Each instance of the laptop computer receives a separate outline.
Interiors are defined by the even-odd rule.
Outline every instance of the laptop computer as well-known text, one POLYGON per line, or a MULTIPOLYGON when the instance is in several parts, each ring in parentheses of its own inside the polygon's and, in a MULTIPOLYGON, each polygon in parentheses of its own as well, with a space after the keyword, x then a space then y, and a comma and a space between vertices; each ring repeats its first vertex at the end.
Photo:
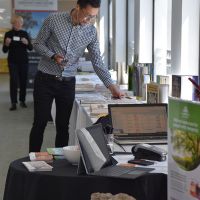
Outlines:
POLYGON ((77 131, 77 137, 80 148, 81 154, 81 156, 78 168, 78 174, 83 174, 84 172, 89 175, 119 178, 119 177, 124 178, 133 179, 137 177, 147 173, 150 171, 154 170, 154 168, 150 168, 136 167, 127 168, 119 166, 116 165, 116 161, 114 162, 113 163, 113 159, 109 153, 108 147, 105 138, 102 126, 101 124, 97 124, 92 126, 78 130, 77 131))
POLYGON ((113 128, 114 139, 116 143, 121 144, 135 144, 139 143, 160 144, 167 144, 167 104, 161 104, 109 104, 108 107, 109 114, 111 118, 111 124, 113 128))

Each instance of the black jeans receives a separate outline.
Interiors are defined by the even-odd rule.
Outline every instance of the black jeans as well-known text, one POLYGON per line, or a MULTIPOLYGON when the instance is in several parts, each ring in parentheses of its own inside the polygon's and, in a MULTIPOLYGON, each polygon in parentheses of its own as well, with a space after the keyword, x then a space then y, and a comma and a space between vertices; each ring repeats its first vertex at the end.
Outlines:
POLYGON ((26 88, 27 84, 28 68, 28 64, 26 63, 15 63, 8 61, 9 70, 10 78, 10 95, 11 103, 17 103, 17 94, 18 84, 19 86, 19 101, 24 102, 25 102, 26 98, 26 88))
POLYGON ((39 152, 41 149, 43 138, 44 131, 50 116, 53 99, 55 99, 56 109, 56 132, 55 147, 60 147, 67 146, 69 137, 68 129, 69 121, 70 117, 75 96, 75 77, 73 77, 67 81, 62 81, 53 79, 52 77, 48 78, 48 76, 44 76, 45 74, 38 72, 35 77, 33 97, 34 97, 34 119, 33 126, 31 130, 29 141, 29 152, 39 152))

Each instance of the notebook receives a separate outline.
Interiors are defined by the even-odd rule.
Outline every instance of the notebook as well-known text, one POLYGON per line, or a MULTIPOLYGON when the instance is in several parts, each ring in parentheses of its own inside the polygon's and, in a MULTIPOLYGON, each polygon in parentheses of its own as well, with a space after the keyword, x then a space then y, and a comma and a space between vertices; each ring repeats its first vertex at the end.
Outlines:
POLYGON ((104 135, 103 129, 101 124, 97 124, 92 126, 78 130, 77 131, 77 137, 79 145, 80 145, 81 157, 78 168, 78 174, 83 174, 84 172, 89 175, 108 177, 119 178, 117 177, 132 179, 147 173, 150 171, 154 170, 154 168, 150 168, 136 167, 127 168, 119 166, 116 165, 116 160, 114 163, 113 159, 109 153, 109 152, 104 135))
POLYGON ((112 125, 115 142, 119 144, 135 144, 139 143, 160 144, 167 144, 167 104, 109 104, 108 106, 109 114, 111 118, 111 125, 112 125))

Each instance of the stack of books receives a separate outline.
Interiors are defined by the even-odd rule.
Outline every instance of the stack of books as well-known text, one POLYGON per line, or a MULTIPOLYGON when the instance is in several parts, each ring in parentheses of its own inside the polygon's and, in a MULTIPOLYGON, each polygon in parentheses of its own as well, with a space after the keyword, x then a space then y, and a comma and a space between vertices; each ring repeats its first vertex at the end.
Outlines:
POLYGON ((94 116, 104 115, 108 114, 108 108, 107 104, 91 104, 90 107, 90 115, 96 117, 94 116))
POLYGON ((64 159, 64 157, 63 148, 47 148, 47 152, 31 152, 29 153, 29 157, 30 161, 22 162, 22 163, 30 172, 41 171, 52 171, 53 167, 49 164, 53 162, 53 159, 64 159))

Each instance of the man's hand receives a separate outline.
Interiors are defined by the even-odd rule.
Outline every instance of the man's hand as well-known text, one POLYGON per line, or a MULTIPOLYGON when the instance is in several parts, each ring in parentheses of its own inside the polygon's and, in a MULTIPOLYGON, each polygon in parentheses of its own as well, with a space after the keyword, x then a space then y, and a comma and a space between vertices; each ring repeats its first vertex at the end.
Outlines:
POLYGON ((61 65, 64 59, 64 56, 57 54, 55 54, 53 58, 53 59, 57 64, 61 65))
POLYGON ((63 58, 65 57, 59 54, 55 54, 53 57, 53 60, 59 65, 60 65, 63 69, 65 65, 66 66, 67 65, 67 61, 63 58))
POLYGON ((120 99, 126 95, 121 91, 120 90, 117 85, 111 84, 108 88, 111 92, 113 97, 115 98, 119 98, 120 99))
POLYGON ((8 47, 9 46, 11 42, 11 38, 8 38, 8 36, 5 40, 5 45, 8 47))

